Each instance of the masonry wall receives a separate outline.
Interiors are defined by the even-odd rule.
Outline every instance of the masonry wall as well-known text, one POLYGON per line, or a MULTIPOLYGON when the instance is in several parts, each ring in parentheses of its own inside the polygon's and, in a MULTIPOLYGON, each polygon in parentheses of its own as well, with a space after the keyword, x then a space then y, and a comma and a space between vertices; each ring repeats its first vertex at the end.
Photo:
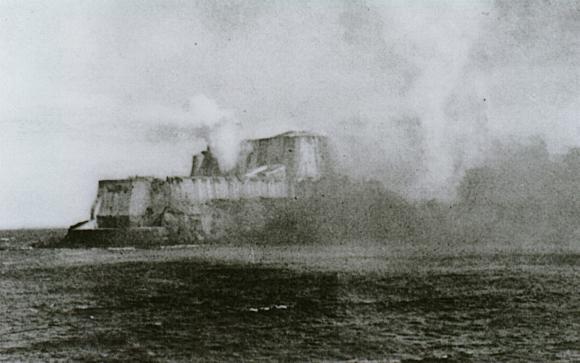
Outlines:
POLYGON ((98 191, 93 213, 97 220, 97 224, 103 227, 109 228, 126 227, 130 225, 130 221, 129 217, 131 213, 130 208, 131 202, 131 198, 133 194, 133 180, 117 180, 113 181, 107 180, 99 181, 98 191))
POLYGON ((318 179, 323 176, 331 173, 332 169, 331 161, 328 143, 326 138, 315 135, 289 136, 280 135, 276 137, 270 138, 245 141, 242 146, 242 151, 236 172, 242 175, 254 169, 264 165, 272 165, 281 164, 286 166, 288 179, 299 181, 309 179, 318 179))
POLYGON ((208 202, 218 200, 228 200, 232 201, 244 199, 273 198, 286 198, 290 195, 288 185, 285 180, 260 178, 252 179, 239 179, 235 177, 203 177, 185 178, 173 177, 166 180, 151 178, 138 178, 123 180, 112 180, 99 182, 99 188, 94 213, 99 228, 142 227, 159 225, 163 223, 162 214, 167 212, 202 217, 207 213, 202 207, 208 202))
POLYGON ((250 140, 243 143, 237 166, 233 170, 221 171, 214 156, 209 149, 193 159, 191 177, 169 177, 165 179, 138 177, 122 180, 105 180, 99 182, 98 194, 92 208, 90 221, 83 230, 143 228, 164 228, 173 237, 191 239, 217 238, 233 230, 261 228, 277 205, 288 199, 301 196, 311 189, 310 185, 333 171, 327 138, 304 132, 289 132, 269 138, 250 140))

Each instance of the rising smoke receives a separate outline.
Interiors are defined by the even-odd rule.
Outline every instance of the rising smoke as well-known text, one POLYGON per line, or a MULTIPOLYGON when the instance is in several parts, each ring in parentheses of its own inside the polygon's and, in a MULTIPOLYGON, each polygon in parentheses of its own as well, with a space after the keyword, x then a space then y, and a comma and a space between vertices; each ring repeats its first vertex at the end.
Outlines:
POLYGON ((482 34, 486 19, 482 14, 492 11, 490 4, 473 2, 462 5, 455 3, 438 2, 428 4, 385 7, 377 6, 353 6, 342 13, 344 27, 353 51, 361 52, 361 44, 366 44, 362 50, 382 55, 385 66, 382 71, 388 75, 383 86, 392 90, 384 96, 382 110, 363 109, 356 117, 342 121, 342 127, 335 131, 347 155, 343 160, 346 170, 385 181, 387 185, 412 197, 451 197, 463 171, 482 160, 485 146, 489 142, 484 105, 487 91, 481 78, 486 76, 473 67, 473 46, 482 34), (375 34, 373 39, 368 39, 368 31, 363 34, 356 33, 362 23, 374 24, 375 34))
POLYGON ((130 175, 180 175, 189 171, 190 155, 204 148, 197 135, 211 145, 225 168, 234 164, 238 138, 268 136, 291 128, 323 132, 337 143, 337 156, 344 172, 357 177, 378 179, 392 189, 414 198, 451 197, 465 170, 482 165, 497 142, 521 142, 537 134, 545 140, 549 153, 565 153, 569 147, 580 145, 580 68, 577 61, 580 57, 580 13, 578 3, 546 0, 414 1, 339 0, 293 2, 289 1, 235 0, 214 2, 195 1, 170 3, 78 2, 72 8, 64 2, 14 4, 1 2, 0 47, 3 51, 0 82, 7 91, 0 100, 0 145, 1 183, 5 185, 0 219, 25 223, 37 212, 38 220, 70 218, 71 223, 79 219, 93 199, 91 186, 100 178, 121 178, 130 175), (58 212, 38 212, 37 199, 29 191, 56 197, 42 204, 58 206, 58 212), (82 198, 63 201, 63 191, 76 187, 82 198))
POLYGON ((233 111, 220 108, 216 102, 204 95, 200 94, 191 98, 189 105, 191 114, 192 126, 198 130, 198 135, 205 139, 215 156, 217 157, 220 167, 225 171, 232 169, 236 164, 239 152, 242 135, 240 122, 235 117, 233 111))
POLYGON ((490 9, 483 4, 473 4, 467 9, 438 2, 437 5, 398 11, 387 16, 395 22, 394 26, 404 35, 405 48, 413 50, 404 56, 421 70, 405 96, 404 102, 409 105, 407 112, 421 120, 423 163, 412 188, 430 194, 444 196, 450 193, 458 173, 462 173, 464 166, 459 159, 478 157, 469 148, 471 141, 467 142, 463 139, 473 140, 484 135, 477 135, 472 126, 483 116, 478 103, 483 103, 484 90, 480 89, 478 84, 468 80, 471 48, 474 42, 481 33, 482 19, 481 13, 490 9), (473 107, 462 113, 458 105, 467 102, 473 107))
MULTIPOLYGON (((578 143, 578 131, 574 132, 570 114, 579 102, 570 100, 573 91, 563 84, 565 76, 552 70, 559 66, 555 59, 570 47, 546 44, 543 50, 536 44, 548 41, 548 34, 558 33, 562 42, 566 43, 572 19, 566 19, 570 7, 539 3, 530 8, 501 1, 439 2, 382 3, 371 1, 354 1, 331 7, 313 7, 303 14, 291 6, 276 5, 266 6, 260 15, 253 16, 242 3, 236 3, 223 14, 222 22, 237 14, 246 22, 231 49, 217 52, 225 58, 237 53, 245 55, 225 85, 249 84, 250 96, 257 100, 240 102, 236 97, 220 97, 232 111, 220 111, 214 101, 200 101, 199 107, 213 109, 201 122, 215 130, 206 136, 226 166, 233 166, 237 133, 253 136, 266 129, 305 129, 326 134, 336 142, 337 156, 344 172, 350 175, 381 180, 388 187, 414 198, 452 198, 465 170, 479 166, 489 158, 492 146, 498 142, 522 141, 537 134, 545 138, 551 151, 578 143), (547 12, 563 22, 558 28, 545 22, 542 15, 547 12), (301 36, 294 38, 287 35, 285 30, 301 28, 301 36), (551 105, 538 96, 550 90, 551 105), (234 114, 241 119, 240 123, 223 121, 235 119, 234 114), (219 139, 228 139, 227 147, 218 143, 219 139), (562 103, 557 114, 550 113, 562 103), (540 74, 546 69, 552 73, 540 74)), ((231 30, 212 29, 217 35, 232 38, 231 30)), ((577 71, 567 74, 577 77, 577 71)))

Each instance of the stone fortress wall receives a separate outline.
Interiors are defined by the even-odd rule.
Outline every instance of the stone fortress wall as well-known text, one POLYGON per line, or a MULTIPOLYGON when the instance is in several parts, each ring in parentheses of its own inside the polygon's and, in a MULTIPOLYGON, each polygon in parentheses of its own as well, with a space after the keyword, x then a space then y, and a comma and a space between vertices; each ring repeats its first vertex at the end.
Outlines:
MULTIPOLYGON (((240 218, 234 218, 231 211, 235 209, 237 214, 244 214, 244 206, 252 205, 251 210, 262 210, 259 203, 295 197, 302 194, 300 189, 310 181, 314 182, 333 171, 327 139, 322 136, 304 132, 291 131, 274 137, 243 141, 236 167, 229 171, 222 171, 217 160, 209 149, 193 157, 191 175, 186 177, 168 177, 164 179, 148 177, 136 177, 118 180, 99 180, 97 196, 91 210, 90 220, 71 227, 68 235, 75 235, 74 231, 108 230, 106 235, 110 237, 112 228, 122 230, 125 237, 130 230, 153 228, 170 229, 189 227, 195 230, 196 238, 218 238, 228 223, 239 223, 240 218), (234 201, 238 207, 231 208, 234 201)), ((83 238, 91 234, 83 231, 83 238)))

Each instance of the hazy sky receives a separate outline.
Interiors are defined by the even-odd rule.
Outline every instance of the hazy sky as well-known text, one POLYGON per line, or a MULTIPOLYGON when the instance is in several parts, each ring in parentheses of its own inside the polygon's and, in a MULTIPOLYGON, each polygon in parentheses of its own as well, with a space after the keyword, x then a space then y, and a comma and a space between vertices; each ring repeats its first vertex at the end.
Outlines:
POLYGON ((218 117, 235 126, 226 132, 224 145, 234 145, 237 137, 267 135, 293 127, 327 133, 336 143, 340 164, 354 175, 379 178, 392 188, 412 196, 447 196, 464 169, 481 163, 490 144, 496 140, 523 139, 536 134, 545 138, 551 151, 565 151, 568 146, 580 144, 580 3, 569 1, 294 1, 58 1, 0 1, 0 227, 39 226, 65 226, 87 218, 99 179, 137 175, 185 175, 190 169, 191 154, 205 146, 203 129, 220 124, 203 117, 218 117))

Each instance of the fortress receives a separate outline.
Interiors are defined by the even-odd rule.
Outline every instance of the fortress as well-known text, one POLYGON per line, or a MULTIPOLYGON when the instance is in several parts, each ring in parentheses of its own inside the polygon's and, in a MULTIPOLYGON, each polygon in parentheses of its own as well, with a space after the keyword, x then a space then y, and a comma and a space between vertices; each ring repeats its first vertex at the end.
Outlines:
POLYGON ((277 201, 303 197, 309 194, 310 187, 323 177, 333 173, 333 166, 327 138, 323 136, 305 132, 290 131, 273 137, 243 141, 235 168, 228 171, 223 170, 209 148, 193 158, 190 176, 175 176, 164 179, 149 177, 136 177, 119 180, 99 180, 97 195, 90 212, 90 219, 72 226, 69 230, 66 240, 75 244, 89 245, 157 244, 164 241, 168 243, 216 240, 229 231, 260 229, 268 213, 268 207, 277 201))

